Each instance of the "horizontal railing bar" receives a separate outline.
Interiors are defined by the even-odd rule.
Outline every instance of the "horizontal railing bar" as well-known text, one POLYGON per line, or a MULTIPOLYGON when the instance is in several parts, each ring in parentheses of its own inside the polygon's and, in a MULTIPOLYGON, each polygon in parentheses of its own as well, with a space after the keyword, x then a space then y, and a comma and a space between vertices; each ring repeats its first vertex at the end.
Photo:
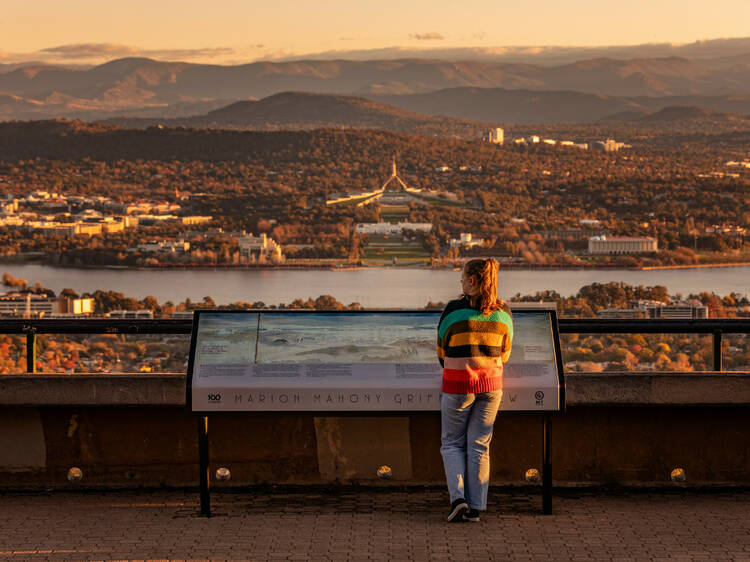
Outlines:
POLYGON ((21 334, 34 331, 38 334, 104 334, 108 333, 123 334, 190 334, 192 330, 192 319, 106 319, 0 319, 0 334, 21 334))
MULTIPOLYGON (((0 320, 0 334, 25 334, 32 331, 40 334, 191 334, 193 323, 191 319, 111 319, 105 318, 83 319, 26 319, 10 318, 0 320)), ((688 320, 676 319, 598 319, 558 318, 558 324, 560 333, 694 333, 709 334, 718 331, 725 333, 750 333, 750 319, 692 319, 688 320)))
POLYGON ((709 334, 719 331, 723 333, 750 333, 750 319, 636 319, 619 320, 615 319, 590 319, 558 318, 559 332, 564 333, 609 333, 613 334, 624 333, 694 333, 709 334))

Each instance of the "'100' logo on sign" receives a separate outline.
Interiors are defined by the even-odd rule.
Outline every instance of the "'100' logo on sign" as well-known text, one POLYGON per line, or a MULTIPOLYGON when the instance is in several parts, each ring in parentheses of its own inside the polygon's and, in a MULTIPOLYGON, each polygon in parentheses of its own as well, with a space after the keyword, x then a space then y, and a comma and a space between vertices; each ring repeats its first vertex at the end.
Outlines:
POLYGON ((219 394, 208 394, 208 401, 211 402, 221 402, 221 395, 219 394))

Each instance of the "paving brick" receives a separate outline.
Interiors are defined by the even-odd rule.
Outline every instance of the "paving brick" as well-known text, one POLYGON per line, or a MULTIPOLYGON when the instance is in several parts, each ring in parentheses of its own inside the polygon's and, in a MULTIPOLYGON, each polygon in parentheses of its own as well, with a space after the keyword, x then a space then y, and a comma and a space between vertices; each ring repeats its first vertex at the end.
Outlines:
POLYGON ((332 560, 453 560, 457 559, 568 560, 750 560, 750 524, 746 515, 750 501, 750 492, 741 490, 716 493, 686 491, 661 493, 630 491, 564 490, 556 493, 553 516, 540 515, 540 496, 512 490, 492 491, 487 511, 479 524, 452 525, 444 521, 446 504, 444 489, 412 489, 405 491, 362 489, 343 492, 318 491, 248 492, 213 492, 214 518, 198 517, 198 494, 179 491, 80 493, 8 493, 0 495, 0 559, 21 560, 169 559, 332 560))

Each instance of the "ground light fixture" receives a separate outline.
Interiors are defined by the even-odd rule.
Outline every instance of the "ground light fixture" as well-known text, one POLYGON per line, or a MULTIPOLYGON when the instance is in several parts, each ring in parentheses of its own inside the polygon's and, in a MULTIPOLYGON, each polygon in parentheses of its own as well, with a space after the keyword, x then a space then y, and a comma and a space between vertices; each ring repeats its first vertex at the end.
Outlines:
POLYGON ((83 471, 78 467, 71 467, 67 473, 67 480, 72 483, 75 483, 81 481, 83 477, 83 471))
POLYGON ((686 471, 682 468, 675 468, 670 472, 670 477, 673 482, 684 482, 686 479, 686 471))
POLYGON ((221 467, 216 470, 215 476, 217 481, 226 481, 230 480, 231 476, 231 472, 227 467, 221 467))
POLYGON ((537 468, 529 468, 525 473, 525 479, 527 482, 534 483, 540 481, 540 474, 537 468))
POLYGON ((378 468, 376 474, 377 472, 377 477, 381 479, 390 479, 392 476, 392 468, 386 465, 383 465, 378 468))

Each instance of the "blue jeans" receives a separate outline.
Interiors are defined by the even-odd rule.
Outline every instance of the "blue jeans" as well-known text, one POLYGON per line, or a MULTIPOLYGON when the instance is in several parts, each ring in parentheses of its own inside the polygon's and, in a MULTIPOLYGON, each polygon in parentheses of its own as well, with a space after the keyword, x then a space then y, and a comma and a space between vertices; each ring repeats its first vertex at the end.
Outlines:
POLYGON ((490 464, 489 447, 493 432, 494 423, 502 395, 502 389, 490 392, 475 394, 441 394, 441 417, 442 421, 441 450, 451 502, 463 497, 472 509, 485 510, 489 484, 490 464))

